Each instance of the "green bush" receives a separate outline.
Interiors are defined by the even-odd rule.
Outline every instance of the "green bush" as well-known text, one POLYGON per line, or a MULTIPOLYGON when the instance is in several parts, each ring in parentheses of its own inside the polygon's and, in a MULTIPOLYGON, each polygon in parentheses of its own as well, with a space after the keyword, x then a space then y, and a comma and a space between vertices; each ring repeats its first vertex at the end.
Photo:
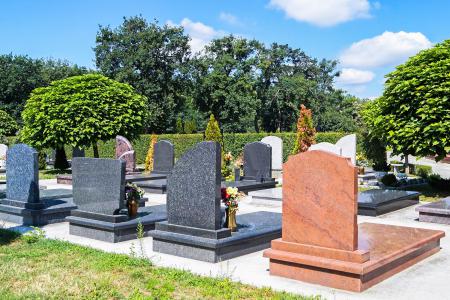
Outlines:
POLYGON ((421 165, 414 165, 414 170, 413 174, 417 175, 418 176, 423 178, 427 178, 430 173, 431 175, 432 169, 432 167, 431 166, 421 165))
POLYGON ((38 154, 38 160, 39 170, 45 170, 47 165, 46 163, 46 159, 47 155, 45 152, 41 151, 39 151, 38 154))
MULTIPOLYGON (((231 152, 235 158, 242 154, 244 145, 248 143, 259 141, 263 138, 270 135, 280 137, 283 141, 283 161, 286 161, 288 157, 292 152, 295 143, 296 133, 292 132, 285 132, 281 133, 224 133, 223 137, 224 143, 224 153, 231 152)), ((203 141, 203 134, 199 133, 197 134, 164 134, 158 135, 158 141, 167 140, 174 144, 175 150, 175 157, 178 158, 185 152, 196 144, 203 141)), ((144 164, 149 146, 150 134, 144 134, 131 141, 136 154, 138 164, 144 164)), ((115 154, 115 138, 105 142, 102 141, 98 143, 100 157, 105 158, 114 158, 115 154)), ((316 135, 316 143, 324 142, 335 143, 342 137, 349 133, 337 132, 318 132, 316 135)), ((72 146, 66 146, 65 149, 69 159, 71 159, 72 151, 72 146)), ((87 157, 93 157, 93 153, 92 148, 87 148, 85 153, 87 157)), ((16 143, 17 137, 8 137, 8 141, 10 145, 16 143)), ((50 155, 52 149, 44 149, 46 154, 50 155)), ((360 139, 356 148, 360 148, 360 139)))
POLYGON ((397 181, 397 179, 395 175, 393 174, 386 174, 381 178, 381 182, 385 185, 387 186, 391 186, 391 187, 396 185, 397 181))
POLYGON ((450 179, 442 179, 440 175, 438 174, 432 174, 428 176, 429 183, 432 187, 437 189, 446 191, 450 191, 450 179))

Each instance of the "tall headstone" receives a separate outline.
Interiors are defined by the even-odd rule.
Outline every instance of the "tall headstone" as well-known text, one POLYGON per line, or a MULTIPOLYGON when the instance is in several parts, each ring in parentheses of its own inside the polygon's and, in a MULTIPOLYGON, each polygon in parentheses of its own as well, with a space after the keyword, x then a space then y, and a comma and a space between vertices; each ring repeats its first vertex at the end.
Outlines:
POLYGON ((136 159, 135 152, 131 144, 128 139, 122 136, 118 135, 117 137, 116 135, 116 141, 115 158, 118 159, 124 160, 126 163, 126 171, 129 172, 135 172, 136 170, 136 159))
POLYGON ((185 226, 208 230, 217 230, 221 229, 221 212, 220 208, 221 198, 220 188, 221 184, 221 154, 220 145, 215 142, 203 142, 198 144, 193 148, 185 153, 177 162, 173 169, 172 173, 168 175, 167 188, 167 203, 168 223, 175 225, 185 226))
POLYGON ((271 146, 262 142, 254 142, 245 145, 244 150, 244 177, 253 179, 260 180, 268 179, 272 177, 272 151, 271 146))
POLYGON ((172 143, 166 140, 161 140, 154 145, 154 158, 153 171, 154 173, 167 174, 171 172, 173 168, 174 164, 175 157, 174 152, 174 147, 172 143))
POLYGON ((354 166, 355 164, 356 166, 356 145, 357 141, 356 138, 356 134, 351 134, 345 136, 338 140, 336 144, 336 146, 341 148, 341 155, 344 157, 350 158, 354 166))
POLYGON ((265 143, 271 146, 272 150, 272 169, 275 171, 281 171, 282 169, 283 157, 283 142, 281 138, 274 136, 267 136, 262 139, 261 142, 265 143))
POLYGON ((72 158, 79 157, 85 157, 85 150, 77 147, 74 147, 72 150, 72 158))
POLYGON ((4 160, 6 159, 6 155, 8 150, 8 146, 4 144, 0 144, 0 160, 4 160))
POLYGON ((82 158, 78 157, 73 159, 72 165, 73 183, 73 199, 79 210, 98 214, 113 215, 117 213, 120 209, 124 207, 125 175, 125 162, 121 160, 92 158, 82 158))
POLYGON ((342 149, 334 144, 327 142, 322 142, 320 143, 314 144, 310 146, 308 150, 320 150, 328 152, 341 156, 342 152, 342 149))
POLYGON ((38 162, 38 152, 30 146, 23 144, 16 144, 9 149, 7 155, 7 164, 6 177, 7 182, 6 199, 29 203, 39 203, 38 162))

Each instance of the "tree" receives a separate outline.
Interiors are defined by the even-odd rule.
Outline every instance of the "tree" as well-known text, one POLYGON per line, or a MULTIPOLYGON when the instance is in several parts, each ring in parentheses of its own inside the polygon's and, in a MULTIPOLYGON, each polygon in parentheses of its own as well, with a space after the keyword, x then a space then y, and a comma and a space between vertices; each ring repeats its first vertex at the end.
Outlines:
POLYGON ((21 123, 20 116, 26 101, 29 98, 31 91, 38 87, 42 87, 48 85, 52 81, 66 78, 70 76, 79 75, 89 72, 88 69, 71 64, 65 61, 57 60, 53 60, 33 59, 27 56, 7 54, 9 55, 0 55, 0 108, 6 111, 16 122, 21 123))
POLYGON ((303 104, 300 107, 299 117, 297 123, 297 135, 295 143, 293 150, 293 155, 298 153, 307 151, 310 146, 315 143, 315 136, 316 132, 313 125, 312 113, 310 109, 307 109, 303 104))
POLYGON ((153 170, 154 156, 154 146, 157 142, 157 136, 156 134, 152 134, 151 136, 149 148, 147 154, 145 161, 145 171, 151 171, 153 170))
POLYGON ((259 43, 253 40, 249 41, 243 38, 238 38, 231 35, 222 38, 213 40, 210 44, 206 46, 203 55, 199 57, 193 62, 194 98, 196 107, 202 112, 206 114, 213 114, 217 119, 222 129, 226 132, 244 132, 250 129, 254 128, 254 121, 259 102, 255 88, 255 70, 259 43))
POLYGON ((122 25, 115 29, 100 26, 96 39, 96 45, 94 49, 96 57, 96 64, 103 74, 118 81, 130 84, 141 94, 148 98, 148 106, 149 116, 146 122, 148 132, 174 131, 176 118, 186 99, 184 92, 187 82, 185 68, 185 63, 189 58, 189 37, 183 33, 183 27, 159 26, 157 22, 149 23, 142 17, 132 17, 124 20, 122 25))
POLYGON ((212 115, 211 113, 210 118, 205 131, 205 141, 213 141, 217 142, 222 145, 222 134, 221 134, 219 125, 215 118, 213 114, 212 115))
POLYGON ((134 91, 132 87, 126 84, 120 83, 97 74, 87 74, 89 75, 76 76, 54 82, 48 87, 38 88, 33 91, 25 106, 22 116, 24 121, 24 127, 21 133, 21 139, 25 142, 38 149, 49 148, 62 149, 64 145, 81 148, 93 147, 95 157, 99 157, 97 145, 97 141, 106 141, 118 135, 126 136, 131 139, 141 132, 146 115, 147 104, 145 98, 134 91))
POLYGON ((16 134, 16 133, 19 129, 19 127, 17 123, 9 114, 2 110, 0 110, 0 136, 12 136, 16 134))
POLYGON ((429 156, 436 156, 437 161, 445 157, 450 151, 450 63, 450 39, 429 49, 421 51, 387 75, 383 95, 375 101, 379 111, 374 122, 378 136, 392 149, 393 154, 406 155, 412 155, 420 157, 429 156))

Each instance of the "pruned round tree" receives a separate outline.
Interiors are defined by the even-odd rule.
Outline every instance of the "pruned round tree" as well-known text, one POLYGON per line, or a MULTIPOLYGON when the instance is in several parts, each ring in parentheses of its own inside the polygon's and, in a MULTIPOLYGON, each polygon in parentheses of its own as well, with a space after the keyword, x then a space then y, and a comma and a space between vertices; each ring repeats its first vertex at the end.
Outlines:
POLYGON ((97 142, 109 140, 117 135, 122 135, 131 139, 140 133, 147 115, 147 107, 146 98, 136 93, 130 85, 118 82, 98 74, 87 74, 89 75, 76 76, 53 82, 47 87, 35 89, 28 100, 22 114, 24 126, 21 132, 21 140, 39 149, 48 148, 62 149, 65 145, 81 148, 94 147, 94 157, 98 157, 97 142))
POLYGON ((423 51, 410 58, 407 62, 397 67, 392 73, 388 74, 383 95, 377 101, 377 111, 374 124, 376 130, 385 142, 391 147, 394 154, 411 155, 420 157, 429 156, 436 156, 436 160, 443 159, 450 150, 450 39, 423 51))

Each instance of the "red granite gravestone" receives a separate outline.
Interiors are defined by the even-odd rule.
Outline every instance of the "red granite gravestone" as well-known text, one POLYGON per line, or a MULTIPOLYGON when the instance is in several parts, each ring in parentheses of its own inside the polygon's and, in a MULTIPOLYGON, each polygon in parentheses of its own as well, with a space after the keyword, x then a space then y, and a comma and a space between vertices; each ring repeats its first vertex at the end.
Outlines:
POLYGON ((119 159, 124 160, 126 163, 126 171, 127 173, 131 173, 136 172, 136 161, 135 152, 129 140, 124 137, 120 135, 116 137, 115 159, 119 159))
POLYGON ((290 157, 283 167, 283 205, 282 238, 272 241, 271 249, 265 251, 264 256, 270 258, 270 274, 346 290, 360 292, 425 258, 439 251, 440 240, 445 234, 441 231, 366 223, 357 225, 357 170, 349 159, 319 150, 313 150, 290 157))

